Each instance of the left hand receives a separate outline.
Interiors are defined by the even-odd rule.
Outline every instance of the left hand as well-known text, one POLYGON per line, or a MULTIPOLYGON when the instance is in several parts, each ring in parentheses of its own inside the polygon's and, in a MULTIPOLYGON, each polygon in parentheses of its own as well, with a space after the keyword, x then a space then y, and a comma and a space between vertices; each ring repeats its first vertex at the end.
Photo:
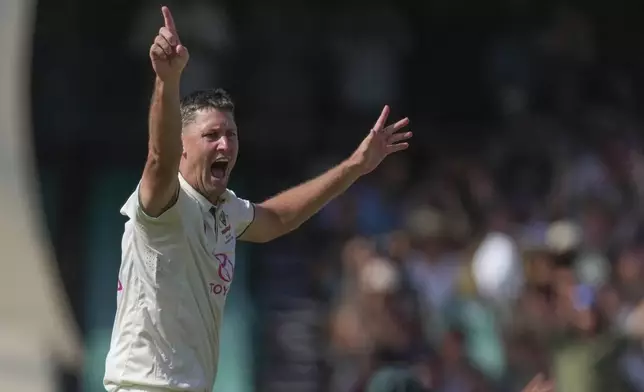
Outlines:
POLYGON ((386 105, 383 109, 382 113, 367 137, 363 141, 351 157, 351 161, 359 167, 362 175, 367 174, 374 170, 387 156, 393 153, 407 149, 410 145, 404 141, 412 137, 412 132, 396 133, 409 124, 409 119, 405 118, 393 124, 386 127, 385 126, 390 110, 389 106, 386 105))

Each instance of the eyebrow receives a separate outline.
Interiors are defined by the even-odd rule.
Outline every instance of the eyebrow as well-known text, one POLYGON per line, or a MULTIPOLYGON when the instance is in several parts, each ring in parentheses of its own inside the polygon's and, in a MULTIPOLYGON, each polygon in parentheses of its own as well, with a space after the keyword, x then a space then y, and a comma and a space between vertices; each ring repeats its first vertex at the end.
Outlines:
POLYGON ((229 128, 215 127, 213 128, 208 128, 202 131, 201 133, 204 134, 223 132, 237 132, 237 128, 229 128))

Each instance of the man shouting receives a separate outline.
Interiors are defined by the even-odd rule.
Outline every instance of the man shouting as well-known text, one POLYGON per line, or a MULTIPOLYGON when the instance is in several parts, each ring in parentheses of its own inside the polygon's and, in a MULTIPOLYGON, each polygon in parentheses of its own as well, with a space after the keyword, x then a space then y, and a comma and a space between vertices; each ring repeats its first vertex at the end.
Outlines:
POLYGON ((406 149, 412 132, 398 132, 410 122, 407 118, 385 127, 390 108, 385 106, 379 118, 364 140, 349 158, 320 176, 258 204, 237 197, 227 186, 239 149, 233 102, 228 94, 221 89, 197 91, 180 100, 179 91, 181 74, 189 59, 188 49, 182 45, 169 9, 163 6, 162 11, 165 22, 150 49, 150 57, 156 78, 149 118, 149 143, 147 160, 140 183, 120 211, 128 217, 122 241, 122 255, 117 294, 117 310, 109 353, 107 357, 104 384, 108 391, 210 391, 214 385, 219 352, 219 335, 226 297, 234 275, 236 241, 267 242, 294 230, 316 213, 329 201, 343 192, 361 176, 373 171, 388 155, 406 149))

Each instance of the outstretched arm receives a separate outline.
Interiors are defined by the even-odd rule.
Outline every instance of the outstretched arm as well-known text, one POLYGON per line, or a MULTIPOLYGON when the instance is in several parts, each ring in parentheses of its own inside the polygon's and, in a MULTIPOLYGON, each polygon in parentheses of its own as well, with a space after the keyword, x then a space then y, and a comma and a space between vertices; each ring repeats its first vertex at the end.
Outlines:
POLYGON ((411 132, 397 133, 408 124, 409 120, 405 118, 388 127, 384 127, 389 113, 389 107, 385 106, 380 117, 369 134, 363 141, 358 148, 348 159, 320 176, 281 193, 256 206, 255 219, 251 225, 240 238, 244 241, 257 242, 266 242, 283 235, 297 228, 313 216, 330 201, 345 191, 360 177, 374 170, 388 155, 406 149, 409 145, 405 141, 412 136, 411 132))
POLYGON ((162 12, 164 17, 165 25, 160 30, 150 50, 150 56, 156 75, 155 86, 149 116, 149 136, 148 155, 140 186, 139 197, 142 209, 149 216, 158 217, 175 202, 178 191, 178 181, 177 174, 182 151, 181 135, 180 94, 179 86, 181 73, 187 62, 188 56, 187 50, 180 43, 171 13, 167 7, 163 7, 162 12))

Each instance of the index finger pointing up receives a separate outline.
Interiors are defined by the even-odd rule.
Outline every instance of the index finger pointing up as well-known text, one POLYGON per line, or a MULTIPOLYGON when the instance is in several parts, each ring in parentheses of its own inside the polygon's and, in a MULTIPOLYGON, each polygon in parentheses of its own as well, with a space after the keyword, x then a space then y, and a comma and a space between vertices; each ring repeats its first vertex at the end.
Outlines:
POLYGON ((168 7, 164 6, 162 8, 162 12, 164 19, 165 27, 172 33, 176 33, 176 29, 174 21, 171 13, 168 7))

